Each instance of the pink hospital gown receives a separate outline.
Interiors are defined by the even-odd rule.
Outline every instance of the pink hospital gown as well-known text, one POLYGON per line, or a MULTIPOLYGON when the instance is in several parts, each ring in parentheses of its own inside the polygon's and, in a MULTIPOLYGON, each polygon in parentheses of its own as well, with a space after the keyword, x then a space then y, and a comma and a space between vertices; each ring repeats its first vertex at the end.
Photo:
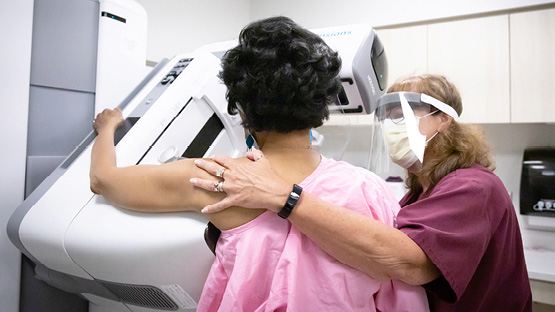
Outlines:
MULTIPOLYGON (((426 295, 423 288, 390 281, 381 283, 349 266, 342 264, 322 250, 306 236, 293 227, 289 221, 282 219, 271 211, 267 211, 252 221, 233 229, 222 232, 216 248, 216 257, 204 287, 197 311, 299 311, 303 312, 316 311, 320 312, 339 311, 428 311, 426 295)), ((374 174, 361 168, 322 157, 322 161, 315 171, 300 184, 304 192, 308 192, 326 201, 358 212, 365 217, 376 219, 394 227, 399 206, 385 182, 374 174)))

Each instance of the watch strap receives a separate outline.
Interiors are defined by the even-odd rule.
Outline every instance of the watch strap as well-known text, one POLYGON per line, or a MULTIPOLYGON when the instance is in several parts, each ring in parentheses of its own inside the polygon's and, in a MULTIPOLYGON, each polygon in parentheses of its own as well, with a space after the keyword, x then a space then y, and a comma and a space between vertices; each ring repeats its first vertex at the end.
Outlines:
POLYGON ((293 209, 296 205, 299 199, 302 192, 302 187, 294 183, 293 188, 285 204, 280 211, 279 210, 278 216, 284 219, 288 218, 288 217, 291 213, 293 209))

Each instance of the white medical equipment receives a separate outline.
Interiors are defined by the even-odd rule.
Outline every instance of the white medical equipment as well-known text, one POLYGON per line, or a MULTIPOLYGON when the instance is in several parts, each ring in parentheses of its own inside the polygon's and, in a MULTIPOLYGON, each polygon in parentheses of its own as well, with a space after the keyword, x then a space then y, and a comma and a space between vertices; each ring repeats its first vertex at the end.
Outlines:
POLYGON ((120 103, 129 92, 137 85, 147 72, 145 68, 147 36, 147 15, 145 10, 140 4, 133 0, 99 0, 99 9, 101 17, 98 22, 98 43, 96 65, 96 72, 95 115, 101 112, 105 108, 112 108, 111 103, 120 103))
POLYGON ((340 93, 335 106, 330 107, 330 111, 337 111, 345 113, 353 113, 372 114, 376 108, 378 98, 385 93, 387 85, 387 59, 383 45, 375 31, 367 25, 361 24, 325 28, 312 30, 327 42, 329 46, 338 52, 342 60, 342 68, 340 73, 343 89, 340 93))
MULTIPOLYGON (((90 312, 111 311, 194 311, 214 256, 204 243, 204 233, 207 221, 203 216, 193 213, 146 214, 119 209, 108 204, 103 197, 93 194, 89 188, 90 152, 95 135, 92 131, 64 162, 16 209, 8 224, 8 234, 12 242, 35 263, 37 277, 49 284, 69 292, 80 294, 90 302, 90 312)), ((217 77, 220 67, 219 57, 223 51, 203 52, 199 51, 162 61, 121 104, 125 123, 116 133, 117 166, 141 164, 156 164, 182 157, 206 157, 216 153, 226 154, 232 157, 242 156, 246 149, 240 117, 228 115, 224 86, 217 77)), ((344 88, 342 96, 333 108, 348 113, 371 113, 375 108, 377 98, 385 92, 386 59, 383 47, 375 33, 369 26, 344 26, 315 31, 340 53, 344 66, 340 74, 344 88)))

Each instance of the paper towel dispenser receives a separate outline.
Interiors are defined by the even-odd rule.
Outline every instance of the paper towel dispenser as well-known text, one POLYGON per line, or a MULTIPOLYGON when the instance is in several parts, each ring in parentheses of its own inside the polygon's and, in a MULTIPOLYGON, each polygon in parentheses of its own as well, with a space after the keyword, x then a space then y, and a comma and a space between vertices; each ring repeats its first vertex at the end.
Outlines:
POLYGON ((520 190, 520 213, 526 215, 555 217, 555 147, 534 147, 525 149, 523 159, 520 190))

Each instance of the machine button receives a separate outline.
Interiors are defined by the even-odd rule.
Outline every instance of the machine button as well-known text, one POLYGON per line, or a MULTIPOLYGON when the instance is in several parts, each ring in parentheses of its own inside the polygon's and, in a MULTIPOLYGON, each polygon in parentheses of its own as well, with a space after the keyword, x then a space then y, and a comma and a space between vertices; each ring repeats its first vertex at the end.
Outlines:
POLYGON ((544 203, 545 204, 541 199, 540 201, 538 201, 536 205, 533 206, 533 209, 537 211, 542 211, 544 207, 544 203))

